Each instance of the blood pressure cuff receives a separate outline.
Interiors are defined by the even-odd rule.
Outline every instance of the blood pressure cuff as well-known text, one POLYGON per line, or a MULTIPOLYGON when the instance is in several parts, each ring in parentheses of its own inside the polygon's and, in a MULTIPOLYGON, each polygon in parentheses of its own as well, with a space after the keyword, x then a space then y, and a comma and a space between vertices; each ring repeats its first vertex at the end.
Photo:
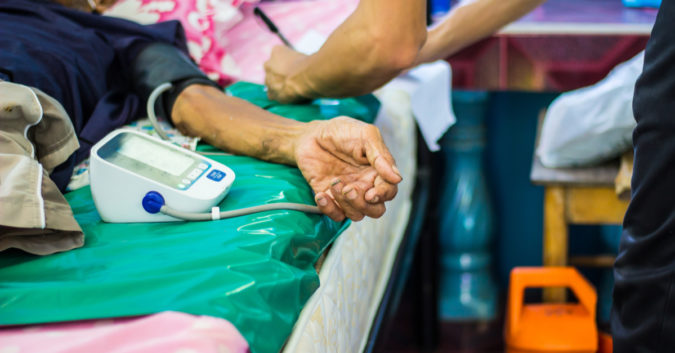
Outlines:
POLYGON ((139 53, 132 65, 133 85, 135 92, 146 101, 154 89, 164 83, 170 82, 174 87, 160 95, 155 106, 157 116, 163 117, 171 123, 170 115, 175 101, 181 92, 191 84, 201 84, 213 86, 220 89, 218 85, 207 77, 188 56, 170 44, 158 43, 149 44, 139 53))

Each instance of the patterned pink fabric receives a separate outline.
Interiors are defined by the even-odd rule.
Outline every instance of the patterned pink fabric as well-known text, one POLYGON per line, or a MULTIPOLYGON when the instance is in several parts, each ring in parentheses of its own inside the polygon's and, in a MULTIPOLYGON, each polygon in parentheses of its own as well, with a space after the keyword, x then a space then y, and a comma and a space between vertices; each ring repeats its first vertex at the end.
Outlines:
POLYGON ((97 320, 8 328, 0 329, 0 353, 95 353, 99 352, 116 353, 249 353, 248 344, 234 326, 226 320, 205 316, 196 316, 175 312, 164 312, 158 314, 129 319, 97 320))
POLYGON ((207 75, 223 84, 228 83, 231 79, 225 49, 227 45, 224 34, 228 29, 242 19, 242 15, 237 9, 245 2, 256 2, 260 0, 118 0, 105 14, 110 16, 121 17, 141 23, 148 24, 170 20, 180 20, 185 30, 189 50, 192 57, 207 75))
MULTIPOLYGON (((223 85, 236 80, 243 80, 262 83, 264 79, 263 63, 267 60, 273 46, 280 44, 279 39, 268 30, 252 13, 254 4, 260 0, 117 0, 119 1, 104 14, 111 16, 120 17, 146 24, 175 19, 180 20, 185 29, 190 53, 193 58, 208 75, 223 85)), ((269 2, 258 4, 292 42, 297 42, 307 30, 311 30, 327 35, 343 21, 356 7, 358 0, 303 0, 299 1, 269 2)))

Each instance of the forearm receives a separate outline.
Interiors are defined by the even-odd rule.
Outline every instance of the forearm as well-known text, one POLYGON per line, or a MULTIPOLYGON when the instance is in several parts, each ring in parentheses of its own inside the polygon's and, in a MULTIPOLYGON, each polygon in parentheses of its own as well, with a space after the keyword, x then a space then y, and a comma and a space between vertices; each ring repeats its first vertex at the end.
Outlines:
POLYGON ((426 37, 425 14, 425 1, 415 0, 362 0, 357 9, 327 40, 320 50, 306 59, 287 79, 287 84, 300 95, 309 98, 328 96, 335 97, 358 95, 368 93, 390 80, 413 63, 426 37))
POLYGON ((178 129, 187 135, 200 137, 206 142, 223 150, 236 154, 249 156, 272 162, 295 165, 295 143, 309 124, 281 117, 266 111, 238 98, 228 96, 216 88, 202 85, 191 85, 182 92, 177 98, 172 111, 172 120, 178 129))
POLYGON ((274 162, 297 166, 316 195, 315 199, 321 211, 336 221, 341 221, 346 217, 356 221, 366 216, 379 217, 385 212, 384 202, 391 200, 396 194, 401 177, 395 166, 394 160, 385 145, 376 127, 347 117, 301 123, 272 114, 238 98, 227 96, 218 89, 207 85, 190 85, 179 94, 172 111, 172 121, 185 134, 201 137, 207 142, 226 151, 274 162))
POLYGON ((444 59, 472 44, 491 35, 509 23, 521 18, 546 0, 477 0, 455 8, 445 17, 443 21, 429 31, 427 40, 416 61, 417 64, 444 59))

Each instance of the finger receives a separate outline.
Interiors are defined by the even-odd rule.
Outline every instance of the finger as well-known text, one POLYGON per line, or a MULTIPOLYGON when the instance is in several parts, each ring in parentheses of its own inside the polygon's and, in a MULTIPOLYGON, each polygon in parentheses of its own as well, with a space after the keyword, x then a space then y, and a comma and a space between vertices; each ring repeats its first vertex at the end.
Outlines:
POLYGON ((277 100, 274 98, 276 98, 275 91, 268 86, 267 87, 266 91, 268 99, 273 101, 277 100))
POLYGON ((331 187, 331 193, 334 199, 342 210, 344 212, 345 216, 354 221, 359 221, 364 218, 364 214, 352 206, 343 193, 344 185, 342 181, 338 179, 339 180, 334 181, 331 187))
POLYGON ((274 75, 271 71, 267 70, 267 66, 265 66, 266 71, 265 76, 264 84, 265 88, 265 90, 269 99, 272 100, 274 99, 274 91, 275 91, 273 87, 274 86, 273 79, 273 75, 274 75))
POLYGON ((270 58, 264 65, 265 74, 265 78, 264 82, 266 89, 268 98, 271 100, 277 100, 279 97, 279 92, 281 92, 283 88, 283 76, 279 75, 274 69, 270 58))
POLYGON ((272 48, 271 55, 274 56, 272 55, 276 54, 281 51, 285 51, 287 48, 286 46, 282 45, 274 45, 272 48))
POLYGON ((281 76, 273 73, 266 74, 265 83, 268 99, 276 101, 283 104, 290 104, 294 102, 289 96, 285 90, 281 76))
POLYGON ((389 201, 393 199, 397 195, 398 188, 396 184, 392 184, 385 181, 379 176, 375 179, 373 187, 366 191, 364 198, 367 202, 372 203, 377 203, 389 201))
POLYGON ((278 89, 275 78, 273 73, 267 73, 265 78, 265 82, 266 92, 269 100, 276 100, 277 96, 278 89))
POLYGON ((343 188, 342 193, 345 197, 345 201, 352 208, 365 215, 372 218, 380 218, 384 213, 385 209, 384 202, 376 203, 369 203, 364 199, 364 195, 369 186, 368 182, 358 181, 347 185, 343 188))
POLYGON ((324 192, 320 192, 315 195, 315 200, 318 207, 321 212, 333 220, 339 222, 343 221, 346 217, 343 211, 340 209, 331 196, 324 192))
POLYGON ((366 156, 370 165, 374 167, 378 172, 386 181, 394 184, 398 183, 403 179, 396 165, 393 157, 384 143, 378 129, 374 126, 371 126, 368 131, 369 137, 365 147, 366 156))

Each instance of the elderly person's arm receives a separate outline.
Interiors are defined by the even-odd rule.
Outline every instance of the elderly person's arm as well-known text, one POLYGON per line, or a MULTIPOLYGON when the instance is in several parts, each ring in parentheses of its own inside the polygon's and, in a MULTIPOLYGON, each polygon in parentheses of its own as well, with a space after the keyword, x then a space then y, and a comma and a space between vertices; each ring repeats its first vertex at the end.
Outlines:
POLYGON ((164 82, 172 82, 172 88, 160 96, 159 101, 155 106, 162 116, 169 116, 178 129, 189 135, 200 137, 209 143, 226 151, 274 162, 297 166, 316 194, 316 201, 321 211, 336 221, 347 217, 353 220, 361 220, 364 216, 379 217, 385 212, 384 202, 393 198, 397 190, 396 184, 401 181, 392 159, 376 127, 347 117, 308 123, 302 123, 270 113, 238 98, 228 96, 202 73, 185 54, 173 46, 157 42, 148 44, 139 51, 131 65, 133 90, 141 97, 147 97, 164 82))
POLYGON ((397 193, 397 184, 402 180, 393 160, 376 127, 347 117, 304 123, 278 116, 240 99, 228 96, 216 87, 195 84, 189 86, 178 95, 172 110, 172 120, 179 130, 187 134, 201 137, 207 142, 226 151, 274 162, 297 166, 315 193, 315 199, 321 211, 336 221, 341 221, 346 217, 357 221, 367 216, 377 218, 385 212, 384 202, 391 200, 397 193))
POLYGON ((291 102, 325 96, 338 97, 358 95, 368 93, 379 87, 413 64, 426 38, 426 0, 361 0, 355 12, 332 33, 318 52, 310 56, 306 56, 281 46, 274 48, 270 59, 265 65, 267 86, 270 98, 283 102, 291 102))
POLYGON ((436 26, 429 30, 427 40, 414 65, 446 58, 468 46, 491 35, 507 24, 516 20, 528 13, 546 0, 476 0, 474 1, 467 1, 454 9, 436 26))

